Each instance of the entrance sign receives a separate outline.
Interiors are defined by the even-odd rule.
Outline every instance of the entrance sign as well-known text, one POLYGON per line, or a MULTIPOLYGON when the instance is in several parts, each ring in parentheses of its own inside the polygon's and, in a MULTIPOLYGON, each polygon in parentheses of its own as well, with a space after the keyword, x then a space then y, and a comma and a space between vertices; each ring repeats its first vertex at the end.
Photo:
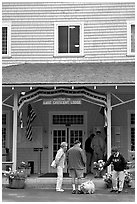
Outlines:
MULTIPOLYGON (((18 105, 18 111, 20 110, 22 106, 26 103, 28 103, 33 100, 41 99, 59 97, 57 98, 62 97, 60 98, 67 97, 65 98, 69 97, 80 98, 83 100, 85 100, 92 103, 93 102, 94 102, 100 105, 105 107, 107 104, 107 98, 105 94, 101 94, 90 89, 91 88, 83 87, 76 87, 73 89, 70 87, 56 87, 56 89, 54 89, 54 87, 51 88, 39 87, 25 93, 25 95, 21 95, 19 98, 18 105)), ((67 103, 69 103, 68 101, 67 103)))
POLYGON ((75 104, 79 105, 82 104, 81 99, 77 99, 65 98, 55 98, 51 99, 43 99, 43 105, 77 105, 75 104))

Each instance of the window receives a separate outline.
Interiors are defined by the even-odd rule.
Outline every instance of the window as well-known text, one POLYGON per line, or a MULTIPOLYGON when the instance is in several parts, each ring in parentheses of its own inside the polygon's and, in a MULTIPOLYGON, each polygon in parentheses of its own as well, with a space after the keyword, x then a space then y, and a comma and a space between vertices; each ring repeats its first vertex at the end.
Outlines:
POLYGON ((5 57, 3 56, 8 57, 11 55, 11 24, 9 23, 3 23, 2 26, 2 56, 5 57))
POLYGON ((83 55, 83 24, 81 23, 75 23, 77 24, 71 23, 67 24, 61 23, 56 23, 55 26, 55 56, 74 56, 83 55))
POLYGON ((131 145, 130 150, 133 151, 135 151, 135 114, 133 113, 131 113, 130 118, 130 131, 131 135, 130 133, 131 137, 130 141, 131 145))
POLYGON ((9 132, 9 113, 5 111, 5 112, 2 113, 2 148, 7 148, 9 145, 9 134, 8 136, 9 132))
POLYGON ((127 24, 127 54, 130 55, 135 55, 135 22, 133 21, 128 21, 127 24))
POLYGON ((128 157, 129 161, 132 161, 135 157, 135 112, 131 110, 129 110, 128 113, 128 157))
POLYGON ((53 115, 53 124, 56 125, 60 124, 69 125, 67 124, 72 125, 72 124, 75 125, 73 124, 78 125, 83 125, 84 121, 84 116, 82 115, 53 115))

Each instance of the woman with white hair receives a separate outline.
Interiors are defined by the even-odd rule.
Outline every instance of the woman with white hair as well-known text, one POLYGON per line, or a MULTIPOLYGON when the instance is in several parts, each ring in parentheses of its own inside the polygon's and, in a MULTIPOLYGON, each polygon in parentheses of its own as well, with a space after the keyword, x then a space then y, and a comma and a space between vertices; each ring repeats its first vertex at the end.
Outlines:
POLYGON ((65 153, 67 149, 67 144, 66 142, 62 142, 60 146, 60 148, 57 152, 55 159, 55 161, 57 168, 57 176, 56 191, 59 192, 63 192, 64 190, 62 189, 63 175, 63 168, 65 167, 66 155, 65 153))

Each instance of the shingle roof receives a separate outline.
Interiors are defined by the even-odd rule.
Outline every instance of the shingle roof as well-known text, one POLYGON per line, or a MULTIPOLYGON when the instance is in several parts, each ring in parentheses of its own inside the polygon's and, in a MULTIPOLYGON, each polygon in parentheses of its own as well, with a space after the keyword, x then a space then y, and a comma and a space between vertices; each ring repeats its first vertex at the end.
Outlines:
POLYGON ((91 84, 134 84, 135 82, 135 63, 76 63, 68 64, 44 63, 39 63, 31 64, 33 63, 29 63, 27 64, 22 64, 3 67, 2 72, 2 84, 4 85, 8 85, 33 84, 53 84, 57 83, 72 84, 86 84, 84 83, 91 84))

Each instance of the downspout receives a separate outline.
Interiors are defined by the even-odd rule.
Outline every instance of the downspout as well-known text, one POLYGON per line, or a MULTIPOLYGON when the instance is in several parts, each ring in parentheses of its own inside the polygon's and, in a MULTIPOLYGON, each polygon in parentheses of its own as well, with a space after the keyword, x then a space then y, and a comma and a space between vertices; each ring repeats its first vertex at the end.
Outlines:
POLYGON ((18 97, 17 92, 14 92, 14 99, 13 114, 13 141, 12 156, 12 162, 13 160, 12 170, 14 171, 16 170, 17 162, 17 119, 18 103, 18 97))
MULTIPOLYGON (((110 157, 111 153, 111 111, 112 109, 111 104, 111 93, 107 93, 107 122, 108 120, 107 129, 107 159, 110 157)), ((107 169, 107 172, 110 173, 111 173, 111 165, 109 165, 107 169)))

